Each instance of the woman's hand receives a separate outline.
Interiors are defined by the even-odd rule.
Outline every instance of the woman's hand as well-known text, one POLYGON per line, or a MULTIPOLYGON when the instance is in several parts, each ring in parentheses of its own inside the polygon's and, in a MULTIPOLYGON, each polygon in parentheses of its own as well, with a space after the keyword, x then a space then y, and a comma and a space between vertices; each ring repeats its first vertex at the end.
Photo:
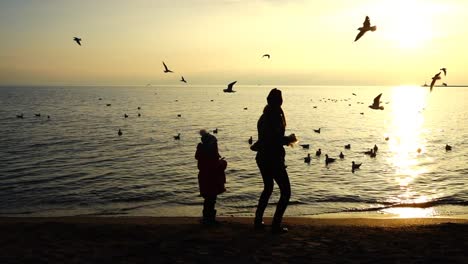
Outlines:
POLYGON ((287 145, 291 146, 298 141, 294 133, 292 135, 291 133, 288 137, 289 141, 289 144, 287 145))

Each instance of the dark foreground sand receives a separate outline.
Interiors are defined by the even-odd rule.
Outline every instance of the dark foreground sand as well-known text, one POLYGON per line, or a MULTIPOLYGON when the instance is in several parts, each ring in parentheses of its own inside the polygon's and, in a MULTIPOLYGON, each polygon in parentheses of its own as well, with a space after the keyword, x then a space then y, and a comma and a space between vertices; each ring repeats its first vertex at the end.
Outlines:
POLYGON ((253 231, 250 218, 222 218, 222 226, 209 228, 200 226, 197 218, 109 217, 101 218, 71 217, 69 218, 0 218, 0 263, 194 263, 440 263, 468 263, 468 220, 446 219, 330 219, 285 218, 291 232, 280 236, 271 234, 267 231, 253 231))

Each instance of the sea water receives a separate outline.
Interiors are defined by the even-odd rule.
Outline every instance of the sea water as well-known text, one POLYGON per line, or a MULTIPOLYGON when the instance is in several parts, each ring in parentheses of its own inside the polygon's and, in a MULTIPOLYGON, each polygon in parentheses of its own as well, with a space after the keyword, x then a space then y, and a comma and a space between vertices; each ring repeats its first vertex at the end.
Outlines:
MULTIPOLYGON (((253 216, 263 185, 255 160, 255 153, 249 149, 248 137, 257 138, 256 125, 266 103, 266 95, 275 86, 235 86, 236 93, 223 94, 223 85, 178 86, 58 87, 0 87, 0 214, 22 216, 105 215, 194 216, 200 215, 202 200, 199 196, 195 150, 200 139, 198 133, 199 129, 218 130, 219 153, 228 161, 226 192, 218 197, 217 209, 220 215, 253 216), (173 140, 179 132, 182 139, 173 140), (16 118, 23 112, 24 119, 16 118), (116 134, 120 128, 123 136, 116 134)), ((283 91, 284 102, 283 107, 287 121, 286 134, 295 133, 300 142, 292 147, 286 147, 286 162, 292 189, 291 201, 286 216, 309 216, 348 212, 368 212, 406 217, 468 216, 468 106, 468 88, 435 88, 431 94, 429 88, 413 86, 285 86, 276 87, 283 91), (368 107, 379 93, 385 110, 373 110, 368 107), (375 145, 379 148, 375 159, 362 153, 375 145), (362 163, 361 169, 351 173, 351 161, 362 163), (337 159, 335 163, 325 165, 324 154, 337 159), (309 152, 313 158, 310 164, 305 164, 303 159, 309 152), (320 148, 323 156, 315 157, 315 151, 320 148), (304 149, 298 144, 310 144, 310 149, 304 149), (453 147, 452 151, 445 151, 446 143, 453 147), (346 156, 341 161, 338 157, 341 151, 346 156), (351 144, 351 149, 344 149, 345 144, 351 144), (312 130, 321 128, 320 135, 312 130)), ((280 191, 275 187, 267 214, 271 213, 280 191)))

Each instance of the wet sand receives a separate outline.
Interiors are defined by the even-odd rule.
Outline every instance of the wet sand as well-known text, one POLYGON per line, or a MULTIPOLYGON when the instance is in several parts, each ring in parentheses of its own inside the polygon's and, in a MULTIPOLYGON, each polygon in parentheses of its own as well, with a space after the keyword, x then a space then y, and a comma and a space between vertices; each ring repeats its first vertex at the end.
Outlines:
POLYGON ((285 223, 290 227, 290 232, 282 235, 271 235, 268 228, 264 231, 254 231, 251 224, 253 218, 220 218, 222 225, 215 227, 203 227, 198 222, 199 218, 111 217, 66 217, 62 218, 0 218, 0 263, 195 263, 376 263, 468 263, 468 220, 431 218, 419 219, 362 219, 348 218, 332 219, 286 218, 285 223))

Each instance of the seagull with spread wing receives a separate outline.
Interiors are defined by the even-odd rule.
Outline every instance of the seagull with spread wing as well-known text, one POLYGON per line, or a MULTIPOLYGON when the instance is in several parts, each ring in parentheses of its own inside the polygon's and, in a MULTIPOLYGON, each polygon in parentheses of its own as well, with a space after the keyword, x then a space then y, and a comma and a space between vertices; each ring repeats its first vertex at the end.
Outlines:
POLYGON ((432 80, 430 86, 430 92, 432 92, 434 86, 436 82, 436 81, 441 79, 440 74, 441 76, 441 72, 438 73, 432 77, 432 80))
POLYGON ((444 76, 446 76, 447 72, 447 70, 444 66, 444 68, 439 69, 444 72, 444 76))
POLYGON ((73 39, 77 44, 81 46, 81 43, 82 39, 77 37, 74 37, 73 39))
POLYGON ((382 95, 382 93, 380 94, 376 97, 374 99, 373 104, 368 107, 375 110, 384 110, 384 107, 382 106, 380 106, 380 99, 382 95))
POLYGON ((376 26, 371 26, 370 24, 370 20, 368 16, 367 15, 363 24, 363 27, 358 28, 359 32, 355 39, 355 42, 361 38, 367 31, 372 31, 372 32, 376 30, 376 26))
POLYGON ((236 81, 233 82, 229 83, 227 88, 222 90, 224 91, 222 92, 228 93, 232 93, 237 92, 233 90, 234 83, 235 84, 238 82, 236 81))
POLYGON ((165 69, 164 68, 164 73, 173 73, 173 71, 169 70, 167 66, 164 62, 162 62, 165 69))
POLYGON ((183 78, 185 77, 181 76, 181 80, 179 81, 186 83, 188 82, 183 78))

